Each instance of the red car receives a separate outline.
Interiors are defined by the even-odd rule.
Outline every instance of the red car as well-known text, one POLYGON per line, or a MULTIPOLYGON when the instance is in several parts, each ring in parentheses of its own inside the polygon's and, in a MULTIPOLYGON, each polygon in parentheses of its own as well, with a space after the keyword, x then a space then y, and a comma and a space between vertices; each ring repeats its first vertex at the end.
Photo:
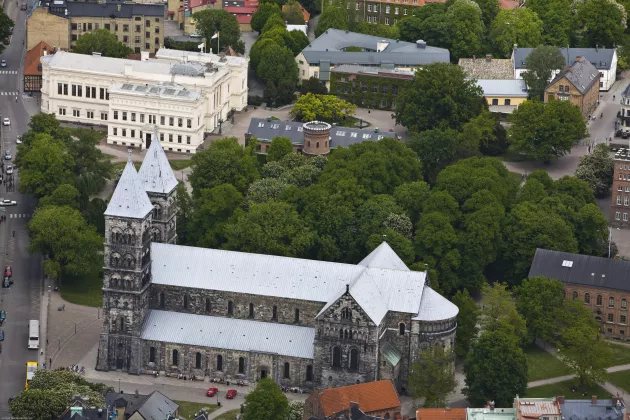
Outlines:
POLYGON ((11 266, 7 266, 5 267, 4 276, 7 277, 12 277, 12 270, 11 266))
POLYGON ((210 388, 209 388, 206 394, 208 397, 212 397, 215 396, 219 389, 212 387, 210 388))
POLYGON ((233 389, 231 389, 227 391, 226 395, 226 399, 233 399, 235 398, 237 394, 237 390, 233 389))

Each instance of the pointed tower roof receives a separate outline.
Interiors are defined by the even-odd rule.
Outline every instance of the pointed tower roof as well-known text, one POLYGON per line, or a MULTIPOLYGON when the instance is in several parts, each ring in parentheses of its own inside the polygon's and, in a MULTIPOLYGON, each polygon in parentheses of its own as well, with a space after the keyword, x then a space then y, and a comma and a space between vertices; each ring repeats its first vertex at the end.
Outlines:
POLYGON ((139 172, 139 176, 141 180, 144 190, 148 192, 169 194, 179 184, 167 158, 163 149, 160 144, 159 137, 155 128, 153 140, 150 145, 139 172))
POLYGON ((145 191, 131 159, 131 153, 107 208, 105 212, 106 216, 137 218, 143 218, 154 209, 145 191))
POLYGON ((392 269, 397 270, 408 271, 410 270, 385 240, 358 264, 363 266, 377 268, 392 269))

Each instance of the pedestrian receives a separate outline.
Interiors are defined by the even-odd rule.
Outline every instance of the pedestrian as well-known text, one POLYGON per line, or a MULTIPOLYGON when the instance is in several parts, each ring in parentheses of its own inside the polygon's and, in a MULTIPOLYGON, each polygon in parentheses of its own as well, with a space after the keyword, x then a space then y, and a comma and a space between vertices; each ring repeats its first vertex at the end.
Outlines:
POLYGON ((49 365, 52 369, 52 358, 49 358, 49 365))
POLYGON ((62 311, 65 311, 65 304, 63 304, 62 307, 62 311))
POLYGON ((48 346, 49 342, 48 338, 46 341, 46 345, 48 346))
POLYGON ((45 361, 42 365, 44 370, 46 369, 46 364, 45 361))

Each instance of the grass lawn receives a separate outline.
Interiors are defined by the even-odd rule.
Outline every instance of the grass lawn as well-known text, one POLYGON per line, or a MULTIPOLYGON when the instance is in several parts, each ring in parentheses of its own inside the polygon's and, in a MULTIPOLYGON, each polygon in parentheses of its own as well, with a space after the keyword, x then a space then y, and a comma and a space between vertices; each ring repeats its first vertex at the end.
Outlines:
MULTIPOLYGON (((193 418, 194 414, 199 412, 203 408, 207 409, 207 412, 210 413, 218 409, 218 406, 213 404, 203 403, 184 401, 173 401, 179 405, 179 417, 186 419, 193 418)), ((210 397, 209 400, 213 400, 210 397)))
MULTIPOLYGON (((336 124, 339 126, 346 127, 358 128, 355 124, 359 122, 361 118, 352 117, 348 117, 340 121, 336 124)), ((362 128, 367 128, 372 125, 368 122, 369 121, 363 120, 363 124, 366 125, 362 128)))
POLYGON ((236 415, 240 413, 240 409, 236 409, 224 413, 215 418, 215 420, 235 420, 236 416, 236 415))
POLYGON ((571 374, 570 369, 558 359, 546 351, 535 345, 532 345, 525 349, 528 361, 528 380, 533 381, 550 378, 571 374))
MULTIPOLYGON (((126 161, 124 162, 117 162, 112 165, 114 171, 123 170, 126 165, 127 162, 126 161)), ((142 162, 140 161, 134 161, 134 165, 136 168, 136 170, 139 170, 141 166, 142 162)))
POLYGON ((570 381, 561 382, 527 389, 526 397, 533 398, 547 398, 557 396, 563 396, 567 399, 590 399, 592 395, 597 395, 598 398, 603 399, 610 398, 610 393, 605 390, 598 385, 586 387, 575 392, 570 389, 575 385, 575 380, 568 380, 570 381), (586 396, 582 395, 586 392, 586 396))
POLYGON ((91 277, 77 277, 66 275, 62 280, 60 291, 62 298, 67 301, 76 304, 97 307, 102 307, 102 280, 99 273, 91 277))
POLYGON ((611 343, 611 349, 612 349, 610 366, 615 366, 627 364, 630 364, 630 349, 629 347, 611 343))
POLYGON ((175 171, 181 170, 187 168, 191 165, 191 160, 189 159, 171 159, 169 161, 171 168, 175 171))
POLYGON ((610 382, 626 391, 626 392, 630 393, 630 371, 623 371, 619 372, 611 373, 608 376, 610 382))

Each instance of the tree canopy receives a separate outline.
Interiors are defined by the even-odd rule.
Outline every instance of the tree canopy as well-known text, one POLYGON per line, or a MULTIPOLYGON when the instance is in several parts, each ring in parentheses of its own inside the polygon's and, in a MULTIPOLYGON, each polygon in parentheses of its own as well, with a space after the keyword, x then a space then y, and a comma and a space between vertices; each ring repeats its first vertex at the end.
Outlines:
POLYGON ((95 52, 101 53, 103 56, 117 58, 125 58, 134 52, 133 50, 121 42, 118 41, 115 35, 106 29, 97 29, 97 30, 85 33, 78 38, 76 44, 72 49, 74 53, 90 55, 95 52))
POLYGON ((538 46, 526 57, 525 64, 527 71, 523 73, 523 78, 528 86, 530 98, 535 99, 543 100, 544 91, 548 84, 554 71, 560 71, 565 65, 565 59, 562 55, 558 47, 550 46, 538 46))
POLYGON ((274 420, 285 419, 290 413, 289 403, 277 384, 270 378, 263 378, 256 383, 256 388, 245 397, 245 403, 243 413, 243 420, 274 420))
POLYGON ((596 145, 591 153, 580 157, 580 161, 575 173, 576 177, 587 182, 594 192, 597 197, 605 197, 612 185, 613 179, 613 161, 606 144, 601 143, 596 145))
POLYGON ((425 397, 424 408, 445 407, 447 404, 449 395, 453 393, 457 385, 457 382, 452 372, 453 358, 452 350, 445 350, 440 345, 420 351, 417 361, 412 365, 408 380, 409 387, 414 399, 425 397))
POLYGON ((519 48, 526 47, 536 47, 542 43, 543 22, 534 11, 523 7, 519 7, 514 9, 502 9, 496 16, 491 25, 489 33, 489 37, 497 53, 504 57, 510 57, 514 46, 518 44, 519 48))
POLYGON ((206 43, 218 54, 218 47, 223 48, 229 46, 239 53, 245 53, 245 46, 243 42, 240 38, 241 36, 239 24, 235 16, 222 9, 208 9, 192 14, 196 24, 197 33, 201 35, 206 39, 206 43), (220 33, 218 38, 212 39, 216 31, 220 33))
POLYGON ((356 110, 356 106, 334 95, 323 95, 308 93, 299 97, 291 111, 291 115, 295 116, 300 121, 311 121, 315 120, 331 122, 337 122, 345 118, 354 114, 356 110))

